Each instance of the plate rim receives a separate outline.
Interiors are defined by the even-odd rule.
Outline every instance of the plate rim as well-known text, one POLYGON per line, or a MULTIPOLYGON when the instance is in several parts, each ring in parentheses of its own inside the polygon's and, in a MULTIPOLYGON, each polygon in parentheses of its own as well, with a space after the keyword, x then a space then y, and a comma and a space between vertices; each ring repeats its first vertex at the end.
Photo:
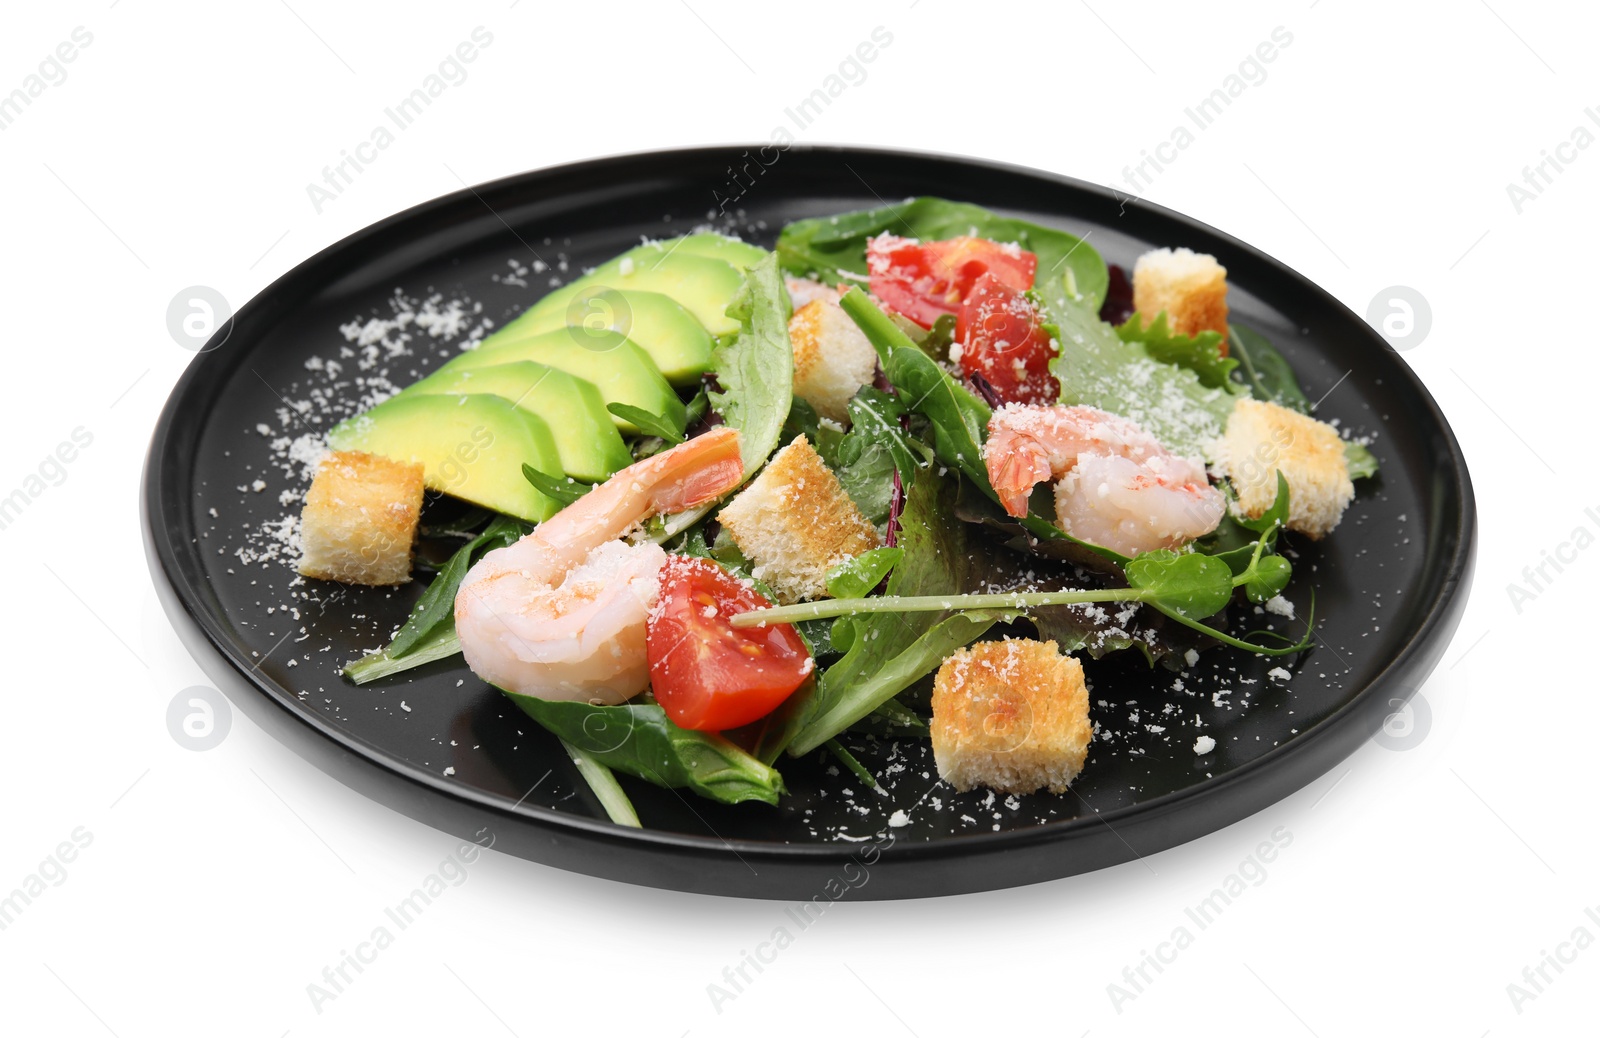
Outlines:
MULTIPOLYGON (((296 710, 232 644, 215 616, 203 606, 179 564, 174 523, 164 508, 163 489, 173 480, 171 450, 183 406, 200 385, 226 378, 222 349, 236 327, 271 317, 272 300, 343 254, 400 227, 475 201, 493 212, 483 196, 595 170, 732 155, 772 146, 771 142, 697 146, 618 153, 514 173, 430 198, 354 231, 304 259, 254 294, 192 359, 171 390, 152 433, 140 483, 141 520, 149 565, 169 620, 178 625, 177 608, 237 680, 218 683, 243 710, 234 689, 248 688, 259 706, 267 704, 365 766, 422 787, 447 801, 463 801, 491 814, 632 847, 800 861, 842 862, 856 857, 863 844, 840 841, 793 843, 621 827, 607 821, 525 803, 517 804, 398 759, 313 712, 296 710)), ((1410 366, 1363 319, 1320 285, 1258 248, 1197 219, 1115 189, 1046 170, 983 158, 925 150, 792 143, 782 150, 967 167, 969 171, 1019 176, 1081 193, 1223 241, 1294 282, 1297 288, 1347 316, 1396 361, 1394 367, 1426 409, 1426 426, 1440 435, 1450 485, 1462 506, 1450 527, 1452 542, 1424 616, 1386 665, 1344 703, 1308 728, 1260 755, 1189 787, 1111 809, 1001 832, 960 833, 922 842, 896 842, 882 854, 907 862, 999 852, 1068 841, 1100 824, 1154 821, 1175 811, 1226 798, 1247 783, 1254 785, 1332 740, 1349 743, 1311 778, 1272 792, 1267 805, 1281 801, 1327 772, 1377 729, 1370 716, 1373 701, 1391 690, 1413 694, 1439 660, 1460 618, 1470 586, 1478 532, 1475 493, 1460 442, 1432 394, 1410 366), (1420 666, 1422 674, 1405 689, 1389 689, 1397 677, 1420 666), (1361 740, 1348 739, 1355 722, 1366 721, 1361 740)), ((1179 846, 1257 813, 1258 806, 1227 821, 1163 843, 1150 854, 1179 846)), ((349 786, 351 782, 296 745, 292 749, 349 786)), ((203 664, 190 638, 183 638, 187 650, 203 664)), ((1128 861, 1143 857, 1129 847, 1128 861)))

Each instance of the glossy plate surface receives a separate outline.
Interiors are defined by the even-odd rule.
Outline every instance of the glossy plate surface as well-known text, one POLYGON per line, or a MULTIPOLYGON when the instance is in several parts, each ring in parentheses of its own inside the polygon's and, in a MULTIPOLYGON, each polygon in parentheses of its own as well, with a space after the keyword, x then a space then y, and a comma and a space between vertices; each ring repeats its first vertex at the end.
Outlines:
POLYGON ((493 831, 496 848, 559 867, 646 885, 737 896, 810 899, 854 859, 871 861, 871 879, 847 896, 881 898, 939 895, 1029 883, 1088 871, 1156 852, 1230 824, 1303 787, 1355 749, 1432 671, 1464 607, 1475 541, 1471 483, 1456 441, 1428 392, 1375 332, 1329 295, 1251 247, 1178 215, 1078 182, 1025 169, 920 154, 794 146, 785 152, 716 148, 624 156, 524 174, 431 201, 362 231, 301 264, 247 304, 178 382, 155 433, 145 473, 144 514, 150 562, 165 607, 190 649, 235 704, 325 771, 394 809, 461 837, 493 831), (709 223, 769 247, 784 222, 924 193, 968 201, 1088 237, 1109 261, 1127 266, 1147 247, 1184 246, 1215 254, 1228 269, 1234 316, 1274 340, 1314 399, 1337 384, 1318 412, 1372 438, 1382 475, 1364 484, 1338 532, 1319 546, 1298 539, 1293 599, 1304 613, 1309 585, 1316 584, 1318 644, 1298 660, 1258 660, 1228 649, 1208 652, 1184 678, 1131 659, 1090 664, 1092 716, 1103 733, 1071 793, 1007 798, 941 786, 926 742, 906 741, 862 749, 864 763, 886 779, 883 797, 863 789, 819 755, 780 763, 792 792, 780 808, 720 806, 623 777, 646 829, 611 826, 557 744, 455 659, 360 689, 339 677, 341 663, 385 642, 422 588, 416 583, 396 591, 307 583, 295 575, 282 538, 304 486, 301 448, 390 382, 398 387, 435 368, 480 328, 498 327, 552 287, 647 237, 668 237, 709 223), (1193 747, 1202 732, 1217 742, 1203 757, 1193 747))

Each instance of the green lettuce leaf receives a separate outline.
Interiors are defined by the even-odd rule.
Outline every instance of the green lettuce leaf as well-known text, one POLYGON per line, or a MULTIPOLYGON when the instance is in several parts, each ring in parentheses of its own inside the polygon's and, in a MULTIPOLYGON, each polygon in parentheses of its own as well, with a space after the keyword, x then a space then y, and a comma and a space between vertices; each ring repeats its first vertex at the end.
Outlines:
POLYGON ((728 426, 738 429, 746 478, 754 474, 776 447, 793 398, 793 356, 787 330, 790 313, 788 294, 778 273, 776 256, 769 255, 748 269, 740 294, 729 307, 727 313, 741 322, 741 330, 730 343, 716 346, 711 357, 721 391, 710 393, 710 402, 728 426))
POLYGON ((1170 330, 1167 313, 1163 309, 1147 327, 1137 312, 1115 330, 1123 342, 1139 342, 1152 359, 1190 369, 1195 372, 1203 385, 1213 388, 1223 386, 1239 362, 1222 354, 1223 338, 1220 333, 1208 330, 1197 336, 1182 335, 1170 330))
POLYGON ((1209 457, 1211 444, 1221 433, 1237 399, 1250 393, 1244 385, 1229 379, 1219 386, 1207 386, 1194 369, 1156 359, 1142 342, 1127 342, 1094 312, 1078 305, 1050 308, 1059 332, 1060 355, 1051 362, 1051 369, 1061 383, 1063 403, 1089 405, 1132 419, 1176 453, 1209 457))
POLYGON ((1378 471, 1378 461, 1366 446, 1358 443, 1347 441, 1344 447, 1349 477, 1353 480, 1373 477, 1378 471))

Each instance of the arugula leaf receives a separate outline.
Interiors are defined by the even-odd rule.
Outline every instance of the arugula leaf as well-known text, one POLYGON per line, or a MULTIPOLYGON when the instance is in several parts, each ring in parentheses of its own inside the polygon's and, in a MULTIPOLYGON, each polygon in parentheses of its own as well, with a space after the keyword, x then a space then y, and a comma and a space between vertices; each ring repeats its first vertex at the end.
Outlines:
POLYGON ((869 788, 879 791, 879 786, 874 776, 836 739, 828 739, 824 745, 848 771, 869 788))
POLYGON ((1230 356, 1237 359, 1238 367, 1234 373, 1236 379, 1242 376, 1242 380, 1256 399, 1273 403, 1309 415, 1310 404, 1287 361, 1265 337, 1243 325, 1229 324, 1230 356))
POLYGON ((829 455, 819 446, 819 452, 835 471, 843 488, 869 521, 880 526, 886 522, 891 511, 894 478, 897 471, 906 484, 930 461, 926 446, 906 433, 899 423, 906 410, 896 397, 871 387, 863 387, 847 405, 851 421, 850 431, 839 439, 829 455))
POLYGON ((1013 242, 1037 255, 1036 287, 1055 305, 1075 301, 1096 312, 1104 300, 1109 282, 1108 269, 1099 254, 1080 237, 1022 220, 1004 217, 976 205, 927 196, 884 207, 798 221, 785 226, 776 248, 784 269, 796 275, 815 275, 830 285, 840 282, 842 274, 866 275, 866 241, 882 233, 931 241, 974 235, 1004 244, 1013 242))
POLYGON ((832 598, 853 598, 864 597, 879 585, 905 555, 905 548, 896 546, 874 548, 843 561, 831 569, 825 577, 827 592, 832 598))
POLYGON ((1061 383, 1061 403, 1091 405, 1134 420, 1177 454, 1205 456, 1225 425, 1238 397, 1249 394, 1245 386, 1230 379, 1220 386, 1206 386, 1195 370, 1156 359, 1142 342, 1126 342, 1094 312, 1075 304, 1050 309, 1058 327, 1061 352, 1051 363, 1051 370, 1061 383))
POLYGON ((1349 476, 1352 480, 1369 478, 1377 474, 1379 469, 1377 460, 1367 447, 1356 442, 1346 441, 1344 448, 1349 476))
POLYGON ((685 441, 684 429, 679 427, 669 419, 633 405, 617 402, 607 403, 607 409, 610 413, 635 425, 645 434, 659 437, 669 444, 677 444, 685 441))
POLYGON ((789 297, 777 269, 777 256, 770 254, 747 270, 744 285, 726 313, 740 322, 741 330, 731 342, 714 347, 712 359, 721 391, 709 393, 710 401, 726 424, 738 430, 746 478, 755 473, 778 445, 779 437, 793 399, 793 354, 788 335, 789 297))
POLYGON ((666 788, 685 788, 724 804, 756 800, 775 805, 785 789, 780 774, 718 734, 686 730, 672 723, 657 703, 632 703, 615 706, 600 706, 580 702, 547 700, 506 692, 510 699, 533 719, 563 741, 606 767, 631 774, 666 788))
MULTIPOLYGON (((994 623, 999 614, 925 613, 862 615, 834 628, 835 648, 849 639, 843 657, 821 673, 813 690, 798 701, 789 730, 788 753, 796 756, 813 751, 938 666, 949 652, 976 639, 994 623)), ((965 527, 949 512, 953 493, 946 479, 918 478, 908 490, 898 545, 905 553, 888 578, 889 595, 954 594, 967 584, 969 560, 965 527)))
POLYGON ((522 472, 526 480, 541 493, 564 507, 573 503, 593 489, 593 485, 575 480, 570 477, 553 477, 523 462, 522 472))
POLYGON ((1229 379, 1231 372, 1240 365, 1238 360, 1223 355, 1223 336, 1219 333, 1208 329, 1197 336, 1182 335, 1170 329, 1168 313, 1163 309, 1147 327, 1137 312, 1115 330, 1123 342, 1140 342, 1152 359, 1190 369, 1198 375, 1202 384, 1213 388, 1223 386, 1229 379))

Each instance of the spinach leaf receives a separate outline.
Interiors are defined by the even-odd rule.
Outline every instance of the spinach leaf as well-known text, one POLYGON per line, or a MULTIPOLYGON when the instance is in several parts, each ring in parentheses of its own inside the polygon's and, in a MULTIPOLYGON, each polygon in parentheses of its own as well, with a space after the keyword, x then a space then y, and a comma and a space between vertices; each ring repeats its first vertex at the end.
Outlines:
POLYGON ((567 744, 609 768, 631 774, 666 788, 685 788, 727 805, 756 799, 775 806, 784 787, 780 774, 718 734, 686 730, 672 723, 657 703, 632 703, 616 706, 600 706, 579 702, 546 700, 507 692, 508 697, 529 716, 567 744))
POLYGON ((856 598, 865 596, 878 586, 905 555, 903 546, 874 548, 845 560, 834 567, 826 574, 825 583, 829 595, 838 598, 856 598))
POLYGON ((1139 342, 1152 359, 1190 369, 1195 372, 1204 386, 1215 388, 1227 383, 1231 373, 1239 364, 1238 360, 1222 355, 1223 338, 1220 333, 1208 330, 1197 336, 1181 335, 1170 329, 1167 312, 1163 310, 1147 327, 1137 312, 1115 330, 1123 342, 1139 342))
MULTIPOLYGON (((849 637, 844 656, 822 672, 813 689, 798 701, 789 730, 788 752, 793 756, 809 752, 837 735, 939 665, 949 653, 981 636, 1001 613, 930 613, 890 613, 856 616, 845 628, 849 637)), ((950 515, 953 491, 949 481, 927 474, 913 482, 907 494, 898 543, 905 553, 888 578, 889 595, 956 594, 968 584, 966 526, 950 515)), ((837 648, 844 632, 836 625, 833 634, 837 648)))
POLYGON ((714 347, 712 361, 721 390, 709 394, 711 403, 727 425, 739 430, 741 453, 747 478, 760 468, 777 445, 793 399, 793 355, 787 331, 790 300, 777 269, 776 255, 768 255, 747 270, 744 285, 727 312, 741 323, 741 330, 731 342, 714 347))
POLYGON ((1094 312, 1075 304, 1050 309, 1058 328, 1061 354, 1051 362, 1051 370, 1061 383, 1061 403, 1094 406, 1137 422, 1175 453, 1205 456, 1225 425, 1238 397, 1249 394, 1245 386, 1230 379, 1219 386, 1207 386, 1195 370, 1156 359, 1142 342, 1126 342, 1094 312))
POLYGON ((1344 447, 1349 477, 1353 480, 1373 477, 1378 471, 1378 461, 1366 446, 1358 443, 1347 441, 1344 447))
POLYGON ((830 285, 840 282, 842 274, 867 275, 865 253, 868 240, 882 233, 930 241, 973 235, 1002 243, 1014 243, 1038 256, 1035 286, 1054 305, 1075 301, 1097 312, 1105 297, 1110 276, 1102 257, 1083 239, 1065 232, 997 214, 976 205, 926 196, 883 207, 799 221, 786 225, 776 247, 784 269, 794 275, 815 275, 830 285))
POLYGON ((1234 373, 1236 379, 1242 376, 1242 380, 1256 399, 1273 403, 1309 415, 1310 404, 1287 361, 1265 337, 1242 325, 1230 324, 1230 356, 1237 359, 1238 367, 1234 373))

